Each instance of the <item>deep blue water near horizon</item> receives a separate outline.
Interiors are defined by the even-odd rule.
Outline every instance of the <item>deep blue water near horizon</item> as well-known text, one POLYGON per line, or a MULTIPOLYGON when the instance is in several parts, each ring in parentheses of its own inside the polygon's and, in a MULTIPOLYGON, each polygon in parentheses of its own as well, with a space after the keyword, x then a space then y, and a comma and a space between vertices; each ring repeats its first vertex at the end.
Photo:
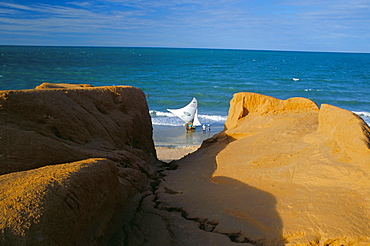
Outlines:
POLYGON ((184 133, 183 123, 165 110, 169 108, 179 108, 186 105, 194 97, 198 98, 200 119, 202 123, 211 123, 213 133, 220 131, 227 116, 230 101, 234 93, 245 91, 260 93, 282 99, 294 97, 304 97, 312 100, 318 104, 326 103, 352 111, 360 115, 369 125, 370 119, 370 54, 276 51, 232 50, 208 49, 154 48, 77 47, 0 46, 0 90, 8 90, 31 89, 44 82, 57 83, 86 83, 94 86, 127 85, 138 87, 148 95, 147 100, 152 117, 154 129, 161 133, 165 139, 154 132, 155 140, 159 146, 171 142, 175 145, 186 145, 195 144, 211 134, 196 133, 192 135, 184 133))

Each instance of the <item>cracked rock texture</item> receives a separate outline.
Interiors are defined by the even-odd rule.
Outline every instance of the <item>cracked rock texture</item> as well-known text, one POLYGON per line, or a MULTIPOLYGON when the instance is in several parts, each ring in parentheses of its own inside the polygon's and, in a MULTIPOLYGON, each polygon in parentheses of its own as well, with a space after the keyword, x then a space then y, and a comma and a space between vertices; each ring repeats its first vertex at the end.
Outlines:
POLYGON ((160 246, 249 245, 265 246, 300 245, 370 245, 370 180, 370 129, 362 119, 348 111, 325 104, 318 108, 314 102, 304 98, 278 99, 253 93, 237 93, 231 101, 229 112, 224 131, 203 142, 199 149, 179 160, 166 163, 157 161, 152 136, 152 127, 145 96, 141 90, 131 87, 92 87, 88 85, 42 84, 34 90, 0 92, 0 245, 99 245, 160 246))

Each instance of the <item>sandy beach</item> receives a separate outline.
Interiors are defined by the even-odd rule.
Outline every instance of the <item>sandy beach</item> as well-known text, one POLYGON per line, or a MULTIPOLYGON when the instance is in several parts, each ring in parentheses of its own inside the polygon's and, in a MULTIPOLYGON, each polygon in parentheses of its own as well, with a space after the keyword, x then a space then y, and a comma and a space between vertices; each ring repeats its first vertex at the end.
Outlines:
POLYGON ((157 158, 161 161, 166 162, 170 162, 176 160, 178 160, 192 153, 197 150, 200 146, 201 145, 191 145, 193 146, 179 147, 155 147, 157 154, 157 158))
POLYGON ((178 160, 196 151, 201 145, 204 141, 210 138, 223 130, 223 126, 212 126, 212 131, 203 131, 200 127, 195 130, 197 131, 189 132, 186 131, 183 126, 153 126, 153 137, 158 160, 165 162, 169 162, 173 161, 178 160))

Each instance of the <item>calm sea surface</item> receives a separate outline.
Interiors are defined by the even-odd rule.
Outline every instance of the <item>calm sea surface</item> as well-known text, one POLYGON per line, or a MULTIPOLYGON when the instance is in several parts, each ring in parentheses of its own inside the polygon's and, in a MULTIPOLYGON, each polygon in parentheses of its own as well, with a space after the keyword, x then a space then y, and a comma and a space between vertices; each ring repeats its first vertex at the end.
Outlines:
POLYGON ((17 46, 0 46, 0 90, 21 89, 30 89, 44 82, 59 83, 87 83, 95 86, 116 85, 129 85, 141 88, 147 96, 149 106, 155 131, 154 136, 157 145, 185 145, 196 144, 212 134, 200 131, 191 135, 185 133, 182 122, 165 110, 169 108, 179 108, 185 106, 194 97, 198 98, 200 122, 211 124, 213 133, 220 131, 226 118, 230 101, 234 93, 243 91, 260 93, 282 99, 293 97, 307 97, 318 104, 327 103, 355 112, 369 124, 370 120, 370 54, 328 53, 234 50, 192 49, 140 48, 71 47, 39 47, 17 46))

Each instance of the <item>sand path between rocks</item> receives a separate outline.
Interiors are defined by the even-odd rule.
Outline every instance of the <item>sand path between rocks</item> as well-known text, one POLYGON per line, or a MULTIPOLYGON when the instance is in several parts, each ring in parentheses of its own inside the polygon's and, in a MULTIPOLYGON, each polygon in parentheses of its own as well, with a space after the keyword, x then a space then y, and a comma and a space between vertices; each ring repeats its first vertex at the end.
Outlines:
POLYGON ((178 160, 195 151, 201 146, 199 145, 193 145, 195 146, 177 147, 155 147, 157 154, 158 161, 159 160, 165 162, 170 162, 176 160, 178 160))

